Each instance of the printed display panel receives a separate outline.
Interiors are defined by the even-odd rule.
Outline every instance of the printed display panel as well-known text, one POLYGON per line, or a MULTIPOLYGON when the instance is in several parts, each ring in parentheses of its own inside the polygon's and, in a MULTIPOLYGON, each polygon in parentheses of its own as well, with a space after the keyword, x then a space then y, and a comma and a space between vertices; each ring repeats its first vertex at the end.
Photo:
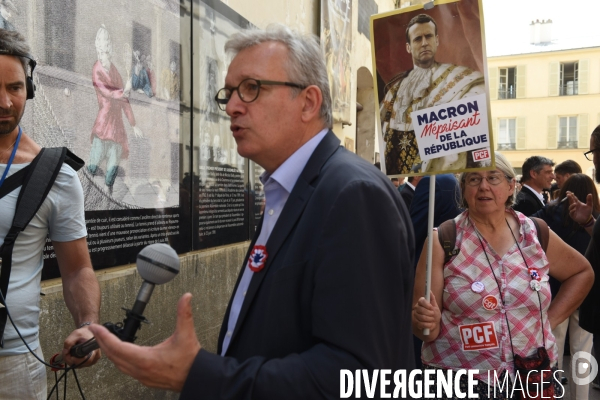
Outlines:
MULTIPOLYGON (((190 251, 190 238, 181 222, 190 211, 182 208, 182 181, 183 171, 181 138, 185 135, 181 102, 181 70, 187 67, 182 64, 181 23, 184 14, 179 1, 173 0, 123 2, 118 0, 108 0, 99 7, 97 2, 86 0, 66 0, 59 2, 41 2, 34 8, 27 2, 13 2, 11 14, 2 13, 2 26, 17 30, 25 36, 38 63, 33 77, 36 88, 35 98, 28 101, 22 124, 24 131, 43 147, 66 146, 84 161, 86 165, 77 172, 84 191, 88 244, 94 268, 98 269, 134 262, 136 253, 145 245, 157 242, 167 242, 179 252, 190 251)), ((48 241, 45 253, 44 279, 59 276, 51 245, 48 241)))
POLYGON ((348 0, 321 0, 321 43, 327 66, 332 102, 332 114, 335 121, 349 122, 351 117, 351 69, 352 33, 352 2, 348 0))
POLYGON ((248 178, 247 161, 237 153, 237 147, 230 130, 230 119, 224 111, 220 110, 214 98, 218 90, 223 87, 230 59, 224 50, 225 41, 234 33, 249 26, 248 22, 221 2, 208 0, 198 3, 193 24, 194 39, 196 48, 194 61, 199 66, 195 69, 194 102, 194 149, 193 159, 195 172, 194 185, 197 201, 194 218, 195 224, 194 249, 202 249, 245 241, 249 239, 249 207, 251 194, 247 186, 248 178))
POLYGON ((257 230, 264 210, 265 200, 264 186, 260 180, 260 176, 264 171, 264 169, 250 160, 249 165, 250 210, 249 215, 250 222, 249 227, 250 231, 249 234, 251 238, 257 230))

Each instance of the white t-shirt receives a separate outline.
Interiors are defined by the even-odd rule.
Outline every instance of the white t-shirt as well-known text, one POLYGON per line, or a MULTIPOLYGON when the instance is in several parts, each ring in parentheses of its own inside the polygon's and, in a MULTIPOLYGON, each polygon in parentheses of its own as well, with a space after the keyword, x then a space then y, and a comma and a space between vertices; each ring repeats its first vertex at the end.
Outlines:
MULTIPOLYGON (((6 301, 8 310, 22 335, 33 350, 39 346, 40 281, 43 264, 43 250, 46 243, 47 234, 51 240, 63 242, 79 239, 87 235, 85 224, 83 189, 76 173, 68 164, 63 164, 54 184, 38 211, 24 231, 19 234, 13 249, 11 273, 6 301)), ((17 200, 21 187, 20 187, 0 199, 0 246, 4 241, 5 237, 12 224, 17 200)), ((0 349, 0 356, 7 356, 21 354, 28 351, 8 319, 4 334, 4 349, 0 349)), ((29 163, 11 165, 8 177, 30 164, 29 163)), ((0 164, 0 177, 6 169, 6 164, 0 164)))

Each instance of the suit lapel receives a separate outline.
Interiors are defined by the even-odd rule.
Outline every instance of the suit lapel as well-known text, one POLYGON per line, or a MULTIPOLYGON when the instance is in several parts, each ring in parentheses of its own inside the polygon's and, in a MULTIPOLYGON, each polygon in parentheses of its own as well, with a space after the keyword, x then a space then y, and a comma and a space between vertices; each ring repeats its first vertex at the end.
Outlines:
POLYGON ((218 345, 217 354, 221 354, 222 350, 222 345, 228 326, 229 316, 234 296, 236 292, 242 278, 244 270, 247 266, 248 261, 251 250, 260 234, 260 233, 264 219, 264 214, 262 214, 258 225, 250 245, 248 249, 235 285, 227 308, 220 331, 218 341, 218 345))
POLYGON ((265 267, 259 272, 254 274, 245 297, 231 340, 233 342, 242 325, 244 320, 261 284, 277 257, 278 253, 302 214, 314 190, 312 183, 318 176, 323 165, 339 147, 340 141, 330 130, 314 151, 297 181, 285 204, 281 214, 276 223, 270 235, 266 245, 268 257, 265 267))
POLYGON ((535 193, 530 189, 526 187, 521 190, 526 189, 531 198, 533 198, 535 203, 539 206, 543 208, 544 207, 544 203, 541 201, 540 200, 536 193, 535 193))

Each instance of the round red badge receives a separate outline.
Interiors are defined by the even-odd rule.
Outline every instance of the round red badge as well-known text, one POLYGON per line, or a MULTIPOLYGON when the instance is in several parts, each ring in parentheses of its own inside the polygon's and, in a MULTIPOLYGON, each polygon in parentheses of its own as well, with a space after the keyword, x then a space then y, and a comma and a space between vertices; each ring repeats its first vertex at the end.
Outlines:
POLYGON ((257 272, 261 271, 264 267, 267 259, 268 258, 268 254, 265 246, 261 245, 255 245, 252 250, 250 254, 248 262, 248 266, 253 272, 257 272))
POLYGON ((482 302, 483 307, 487 310, 494 310, 498 305, 498 301, 496 297, 492 295, 489 295, 485 296, 482 302))

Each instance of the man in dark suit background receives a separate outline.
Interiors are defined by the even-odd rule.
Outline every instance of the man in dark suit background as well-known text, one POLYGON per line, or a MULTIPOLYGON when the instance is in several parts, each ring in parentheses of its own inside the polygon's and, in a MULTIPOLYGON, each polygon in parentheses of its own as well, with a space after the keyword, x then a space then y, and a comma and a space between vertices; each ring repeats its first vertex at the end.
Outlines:
POLYGON ((412 369, 414 365, 413 349, 409 346, 413 280, 414 240, 407 210, 393 185, 380 171, 342 147, 332 131, 331 101, 325 64, 317 39, 299 35, 278 24, 264 31, 250 30, 234 34, 225 46, 234 56, 226 77, 225 86, 215 98, 231 119, 231 130, 240 154, 254 161, 266 170, 261 179, 265 186, 265 213, 240 274, 225 316, 218 343, 218 354, 212 354, 201 348, 194 332, 189 293, 179 301, 177 327, 173 336, 157 346, 148 349, 120 342, 103 328, 94 324, 92 328, 101 347, 118 368, 149 386, 183 392, 180 398, 235 399, 331 399, 340 397, 340 370, 412 369))
POLYGON ((400 192, 401 195, 406 205, 407 209, 411 210, 410 209, 416 188, 422 177, 423 176, 412 176, 408 178, 406 183, 400 192))
POLYGON ((522 167, 522 180, 521 178, 522 187, 517 196, 516 203, 513 207, 513 209, 522 213, 527 216, 531 216, 539 210, 544 207, 545 203, 543 192, 550 189, 552 182, 555 177, 553 171, 554 162, 546 157, 538 156, 532 156, 525 160, 522 167))
MULTIPOLYGON (((446 220, 455 218, 461 211, 458 207, 460 196, 460 188, 457 178, 452 174, 441 174, 435 176, 434 228, 446 220)), ((415 256, 414 267, 416 268, 427 234, 428 212, 429 208, 430 176, 423 176, 416 188, 410 210, 410 215, 415 235, 415 256)))

